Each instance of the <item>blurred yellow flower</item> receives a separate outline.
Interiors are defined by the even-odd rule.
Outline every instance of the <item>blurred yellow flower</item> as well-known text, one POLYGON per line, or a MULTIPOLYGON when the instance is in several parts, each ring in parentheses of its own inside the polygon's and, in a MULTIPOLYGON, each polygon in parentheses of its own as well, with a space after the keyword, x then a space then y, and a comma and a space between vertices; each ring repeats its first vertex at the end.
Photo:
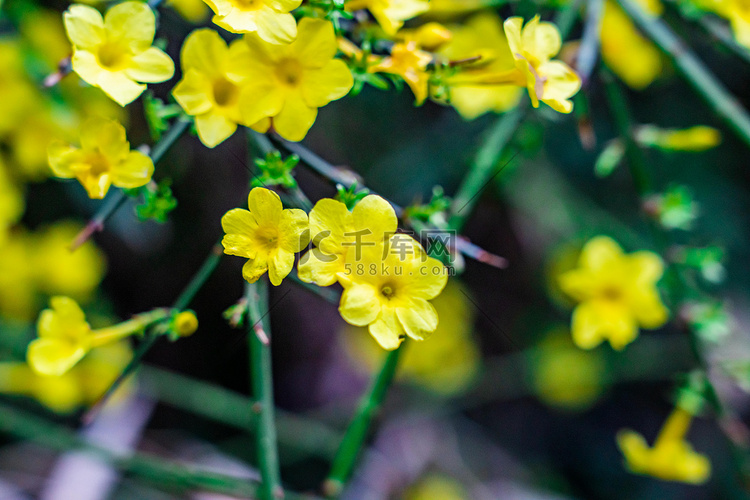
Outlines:
POLYGON ((408 41, 412 40, 416 42, 419 47, 432 51, 437 49, 452 39, 452 34, 450 30, 441 24, 436 22, 429 22, 414 29, 406 29, 400 30, 397 34, 397 38, 404 41, 408 41))
POLYGON ((450 89, 450 103, 464 119, 471 120, 491 111, 502 112, 512 108, 518 104, 521 94, 520 88, 511 84, 480 84, 472 81, 489 74, 505 73, 515 68, 514 59, 510 51, 500 18, 493 12, 485 12, 473 16, 461 25, 450 26, 452 37, 451 41, 439 49, 438 55, 452 61, 460 61, 480 56, 479 60, 470 64, 463 64, 459 73, 447 81, 450 89))
POLYGON ((81 148, 77 148, 60 141, 53 141, 48 148, 49 163, 55 176, 66 178, 77 178, 84 187, 91 198, 100 199, 105 197, 111 184, 124 188, 135 188, 147 184, 151 179, 154 169, 153 161, 146 155, 138 151, 131 151, 124 127, 115 121, 102 118, 91 118, 82 125, 80 136, 81 148))
POLYGON ((447 476, 431 474, 426 477, 421 479, 415 484, 409 487, 405 492, 403 496, 403 500, 468 500, 470 496, 459 482, 447 476))
MULTIPOLYGON (((0 393, 26 395, 32 397, 53 411, 64 414, 70 413, 81 407, 94 403, 112 383, 132 357, 132 352, 127 342, 117 342, 117 343, 93 349, 90 355, 68 372, 60 376, 41 375, 30 368, 28 364, 19 362, 0 363, 0 393)), ((115 394, 113 399, 119 399, 127 393, 130 385, 124 384, 115 394)))
POLYGON ((550 59, 559 53, 562 43, 559 31, 554 24, 540 21, 537 15, 524 26, 522 17, 511 17, 504 22, 504 28, 517 68, 522 74, 534 107, 538 107, 540 99, 558 112, 570 113, 574 107, 569 99, 577 93, 581 86, 581 79, 571 68, 561 61, 550 59))
POLYGON ((251 283, 256 282, 267 270, 272 284, 278 286, 294 267, 294 253, 301 251, 309 242, 308 216, 304 211, 297 209, 284 209, 278 195, 272 190, 258 187, 251 190, 248 197, 248 206, 250 210, 232 209, 223 216, 221 222, 225 235, 222 241, 224 253, 249 259, 243 267, 243 278, 251 283))
POLYGON ((43 227, 33 233, 28 233, 20 228, 13 231, 6 242, 0 245, 0 311, 4 315, 23 320, 29 320, 37 313, 40 297, 46 294, 61 294, 68 295, 80 301, 88 301, 104 276, 105 268, 104 258, 101 251, 90 241, 85 243, 74 252, 69 251, 69 246, 81 228, 79 224, 66 221, 62 221, 49 226, 43 227))
POLYGON ((692 447, 685 439, 692 417, 690 413, 680 408, 675 408, 664 424, 655 441, 653 447, 649 447, 642 435, 630 430, 621 430, 617 436, 617 443, 623 454, 628 468, 634 473, 648 475, 667 481, 674 481, 695 484, 701 484, 707 481, 711 472, 711 464, 707 457, 695 452, 692 447))
POLYGON ((368 67, 368 72, 383 72, 401 76, 411 89, 414 94, 417 105, 423 104, 428 95, 428 84, 430 76, 426 69, 432 58, 431 54, 420 49, 416 41, 411 40, 401 43, 395 43, 391 49, 391 55, 382 59, 378 63, 368 67))
POLYGON ((50 298, 51 309, 46 309, 41 312, 37 324, 38 338, 29 343, 27 351, 27 360, 32 369, 40 375, 55 376, 63 375, 76 365, 91 349, 115 343, 129 336, 142 331, 148 326, 167 317, 171 312, 162 308, 136 316, 129 320, 104 328, 93 330, 86 321, 84 313, 74 299, 62 295, 50 298))
MULTIPOLYGON (((662 59, 659 51, 655 45, 641 35, 626 13, 612 0, 606 0, 600 30, 601 55, 604 62, 619 78, 629 86, 638 90, 645 88, 655 80, 663 71, 662 59)), ((636 0, 641 7, 652 16, 659 16, 664 8, 658 0, 636 0)))
POLYGON ((430 7, 430 0, 350 0, 346 2, 346 10, 353 11, 367 8, 388 35, 395 35, 398 30, 403 26, 403 22, 428 11, 430 7))
POLYGON ((172 329, 175 333, 182 337, 186 337, 191 335, 198 329, 198 320, 194 312, 190 311, 184 311, 179 313, 174 317, 172 329))
POLYGON ((23 66, 21 47, 17 40, 8 40, 0 39, 0 137, 10 132, 14 131, 29 109, 35 106, 38 93, 27 76, 23 66))
POLYGON ((529 365, 531 377, 535 391, 540 400, 551 406, 569 410, 581 410, 590 407, 598 398, 604 389, 606 370, 605 362, 598 351, 582 351, 571 342, 569 333, 566 328, 557 328, 548 333, 529 354, 529 365))
POLYGON ((304 18, 299 22, 297 38, 290 45, 276 45, 265 42, 253 33, 244 37, 246 48, 233 62, 236 72, 247 78, 250 98, 240 103, 241 110, 248 115, 272 118, 274 129, 283 137, 292 141, 302 141, 316 119, 318 108, 346 95, 353 86, 353 78, 349 69, 343 61, 334 58, 337 51, 337 43, 332 23, 321 19, 304 18))
POLYGON ((598 236, 586 243, 580 255, 577 268, 563 273, 558 279, 562 290, 579 303, 573 313, 571 330, 574 341, 580 348, 591 349, 607 339, 615 350, 621 350, 636 338, 640 327, 649 329, 661 327, 667 320, 669 313, 661 300, 656 285, 663 273, 663 262, 657 254, 647 251, 642 251, 626 255, 615 241, 605 236, 598 236))
POLYGON ((156 83, 170 79, 174 73, 174 65, 170 57, 160 49, 151 46, 154 38, 156 22, 154 13, 146 3, 135 1, 127 1, 111 7, 103 18, 97 10, 89 6, 74 4, 64 14, 65 27, 68 37, 73 45, 72 68, 86 82, 100 88, 122 107, 133 101, 145 90, 147 86, 137 82, 156 83))
POLYGON ((715 147, 721 143, 721 135, 720 131, 712 127, 704 126, 695 126, 684 129, 662 129, 652 125, 644 125, 637 128, 635 132, 637 141, 642 144, 655 147, 666 150, 679 151, 689 151, 693 152, 702 151, 715 147))
POLYGON ((696 0, 695 3, 703 9, 711 11, 723 17, 729 21, 736 41, 741 45, 750 48, 750 4, 745 0, 696 0))
POLYGON ((456 14, 479 10, 488 6, 489 4, 488 0, 430 0, 430 14, 456 14))
POLYGON ((397 349, 406 334, 416 340, 424 340, 436 330, 438 323, 438 315, 433 305, 428 301, 438 296, 445 286, 448 278, 447 270, 440 261, 428 256, 418 242, 408 235, 397 233, 381 244, 369 245, 355 244, 348 249, 344 271, 339 274, 339 280, 344 288, 339 307, 339 311, 345 321, 356 326, 367 326, 370 333, 385 350, 397 349))
MULTIPOLYGON (((401 355, 397 376, 438 394, 449 396, 461 392, 469 386, 479 371, 481 356, 479 349, 472 336, 474 320, 473 307, 467 299, 463 287, 457 282, 449 281, 442 293, 431 301, 440 319, 435 332, 415 349, 408 345, 401 355)), ((364 328, 350 326, 343 332, 346 349, 358 367, 364 367, 371 373, 382 366, 384 352, 370 336, 364 334, 364 328)))
POLYGON ((208 16, 210 10, 206 3, 202 0, 167 0, 166 4, 172 8, 182 17, 186 20, 194 24, 202 23, 208 16))
POLYGON ((309 213, 310 234, 314 247, 300 258, 298 267, 299 279, 322 286, 329 286, 335 283, 346 269, 346 255, 349 248, 356 245, 369 246, 380 244, 396 232, 398 221, 394 209, 386 200, 376 195, 368 195, 358 202, 350 212, 344 203, 328 198, 320 199, 309 213))
POLYGON ((301 0, 204 0, 214 12, 213 22, 219 26, 234 33, 256 33, 264 41, 274 44, 289 44, 297 35, 297 28, 295 18, 290 12, 301 5, 301 0))
POLYGON ((183 76, 172 92, 176 100, 187 114, 195 117, 196 130, 203 145, 213 148, 235 133, 238 124, 250 126, 265 133, 270 122, 265 118, 264 109, 256 110, 250 113, 239 105, 246 95, 249 100, 256 98, 245 85, 248 79, 237 72, 239 54, 246 51, 245 44, 242 40, 234 40, 229 47, 216 31, 204 28, 192 32, 185 41, 181 50, 181 61, 183 76))

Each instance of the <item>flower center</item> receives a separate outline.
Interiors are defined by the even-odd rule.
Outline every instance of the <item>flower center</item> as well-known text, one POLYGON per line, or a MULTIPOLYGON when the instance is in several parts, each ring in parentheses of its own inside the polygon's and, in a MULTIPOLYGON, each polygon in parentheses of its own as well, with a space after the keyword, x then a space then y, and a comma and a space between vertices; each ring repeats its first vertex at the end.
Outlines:
POLYGON ((380 291, 381 295, 390 300, 395 294, 395 290, 393 286, 388 284, 387 284, 382 287, 380 291))
POLYGON ((623 295, 621 290, 613 286, 608 286, 602 290, 601 294, 604 299, 612 302, 616 302, 622 299, 622 295, 623 295))
POLYGON ((114 43, 107 42, 100 46, 97 52, 97 58, 100 65, 106 69, 115 70, 123 69, 127 61, 127 55, 122 46, 114 43))
POLYGON ((233 0, 233 3, 240 9, 246 11, 254 10, 258 10, 262 8, 264 4, 264 0, 233 0))
POLYGON ((110 167, 109 162, 103 154, 99 152, 93 152, 87 159, 87 163, 89 167, 89 175, 97 178, 110 171, 110 167))
POLYGON ((274 227, 259 227, 254 236, 255 243, 261 248, 267 252, 269 252, 277 248, 278 246, 279 233, 274 227))
POLYGON ((297 59, 284 59, 276 66, 276 74, 280 81, 285 84, 291 86, 296 86, 301 80, 303 68, 297 59))
POLYGON ((219 78, 213 82, 212 90, 215 103, 219 106, 230 106, 237 100, 238 94, 238 89, 236 85, 224 78, 219 78))

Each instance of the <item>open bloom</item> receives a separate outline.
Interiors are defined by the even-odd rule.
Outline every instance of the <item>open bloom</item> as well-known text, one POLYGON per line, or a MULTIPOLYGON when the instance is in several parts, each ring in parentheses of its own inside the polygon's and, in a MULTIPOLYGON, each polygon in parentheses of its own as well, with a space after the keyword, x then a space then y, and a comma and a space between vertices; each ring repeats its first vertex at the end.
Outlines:
POLYGON ((316 119, 318 108, 346 95, 353 85, 353 78, 349 69, 343 61, 335 59, 337 44, 332 23, 324 20, 305 18, 300 21, 297 38, 290 45, 275 45, 264 41, 255 34, 249 34, 244 37, 247 49, 233 62, 237 72, 247 78, 250 98, 242 100, 240 104, 243 113, 249 116, 272 117, 273 126, 280 135, 291 141, 301 141, 316 119))
POLYGON ((460 72, 446 80, 450 90, 450 103, 464 119, 471 120, 491 111, 503 112, 517 105, 522 94, 513 77, 512 82, 484 83, 480 82, 486 75, 516 73, 514 58, 510 51, 501 20, 495 12, 484 12, 473 16, 461 25, 451 26, 452 40, 439 49, 439 55, 451 61, 469 60, 473 58, 479 59, 469 64, 460 64, 460 72))
POLYGON ((229 47, 215 30, 207 29, 200 29, 191 33, 187 38, 181 50, 181 61, 183 76, 173 90, 173 95, 185 112, 194 117, 197 131, 201 142, 209 147, 214 147, 232 135, 236 130, 238 124, 249 126, 265 133, 270 123, 265 117, 265 109, 261 108, 249 113, 239 105, 244 96, 254 100, 254 95, 247 96, 247 77, 238 74, 238 55, 246 50, 244 42, 236 39, 229 47))
POLYGON ((422 104, 428 95, 428 84, 430 76, 426 69, 432 58, 430 54, 420 49, 415 39, 395 44, 391 50, 391 54, 373 66, 368 67, 368 72, 384 72, 401 76, 414 93, 417 105, 422 104))
POLYGON ((356 204, 350 213, 345 204, 336 200, 325 198, 318 201, 308 215, 312 241, 315 247, 300 258, 298 273, 301 280, 323 286, 329 286, 336 282, 340 273, 345 272, 346 256, 348 249, 358 245, 362 247, 380 244, 396 232, 398 222, 394 209, 386 200, 376 195, 368 195, 356 204))
POLYGON ((394 35, 403 25, 404 21, 408 20, 429 10, 430 6, 429 0, 350 0, 346 2, 346 10, 353 11, 363 9, 368 9, 388 35, 394 35))
POLYGON ((370 333, 383 348, 389 350, 396 349, 406 335, 416 340, 423 340, 436 330, 438 323, 437 312, 429 300, 438 296, 447 283, 447 272, 443 264, 436 259, 427 256, 420 244, 408 235, 397 233, 381 244, 372 246, 356 245, 349 248, 344 271, 338 274, 344 289, 338 311, 344 320, 355 326, 367 326, 370 333))
MULTIPOLYGON (((656 46, 647 39, 643 37, 625 12, 619 7, 615 1, 609 0, 605 2, 600 31, 601 52, 602 58, 609 68, 630 87, 640 90, 648 86, 662 73, 663 67, 661 55, 656 46)), ((656 16, 660 14, 663 7, 658 0, 636 0, 649 14, 656 16)))
POLYGON ((260 38, 267 42, 277 44, 286 44, 292 41, 297 35, 297 28, 294 16, 289 12, 295 9, 301 4, 301 0, 204 0, 214 12, 213 22, 224 29, 236 33, 245 33, 256 32, 260 38))
POLYGON ((156 83, 170 79, 174 73, 174 64, 168 55, 152 45, 155 33, 155 14, 145 2, 127 1, 114 6, 108 10, 104 18, 95 8, 82 5, 72 5, 64 14, 66 32, 73 45, 72 68, 86 82, 100 88, 119 104, 123 106, 133 101, 145 90, 147 86, 137 82, 156 83))
POLYGON ((91 198, 103 199, 112 184, 124 188, 135 188, 147 184, 151 179, 154 169, 153 161, 146 155, 138 151, 131 151, 124 127, 115 121, 101 118, 91 118, 82 125, 80 135, 81 148, 77 148, 59 141, 53 141, 48 148, 48 157, 51 169, 56 176, 64 178, 77 178, 84 187, 91 198))
POLYGON ((621 350, 638 336, 639 325, 644 328, 656 328, 662 326, 668 318, 668 311, 661 301, 656 285, 663 273, 663 263, 659 256, 651 252, 641 251, 626 255, 615 241, 607 237, 599 236, 586 243, 579 258, 578 267, 562 274, 559 278, 560 288, 579 303, 573 313, 571 330, 574 342, 581 348, 588 349, 595 347, 604 340, 608 340, 614 349, 621 350))
POLYGON ((504 21, 504 28, 510 49, 518 69, 521 73, 534 107, 538 107, 540 99, 558 112, 567 113, 572 112, 573 104, 569 99, 578 92, 581 86, 581 79, 571 68, 561 61, 551 59, 561 50, 562 40, 555 24, 540 21, 538 15, 523 26, 523 18, 513 17, 504 21))
POLYGON ((309 240, 308 216, 304 211, 297 209, 283 209, 280 198, 275 192, 265 188, 253 188, 248 197, 248 206, 250 210, 232 209, 223 216, 221 221, 225 234, 222 243, 226 254, 239 256, 249 259, 243 267, 243 277, 250 283, 256 282, 267 270, 272 284, 278 286, 291 271, 294 264, 294 254, 306 246, 309 240))
POLYGON ((46 309, 41 312, 37 324, 38 338, 29 344, 27 352, 27 362, 38 374, 59 376, 65 374, 83 358, 91 349, 117 342, 128 336, 141 331, 148 326, 167 317, 171 312, 162 308, 136 316, 132 319, 106 328, 92 330, 78 304, 71 297, 57 296, 50 299, 51 309, 46 309))
POLYGON ((653 447, 649 447, 642 435, 630 430, 619 431, 617 438, 617 443, 623 454, 628 468, 634 473, 649 475, 663 480, 682 482, 693 484, 702 484, 708 480, 711 470, 711 465, 707 457, 695 452, 692 447, 685 439, 692 417, 690 413, 680 408, 675 408, 664 424, 655 441, 653 447))

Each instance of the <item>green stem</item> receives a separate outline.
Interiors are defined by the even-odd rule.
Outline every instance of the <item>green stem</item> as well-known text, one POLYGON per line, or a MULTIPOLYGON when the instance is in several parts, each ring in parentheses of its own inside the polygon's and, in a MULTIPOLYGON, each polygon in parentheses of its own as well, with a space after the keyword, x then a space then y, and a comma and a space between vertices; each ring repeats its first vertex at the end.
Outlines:
POLYGON ((252 393, 256 401, 255 409, 258 414, 257 431, 258 463, 262 479, 260 497, 265 500, 272 500, 285 497, 281 487, 275 423, 271 353, 269 341, 270 331, 268 316, 268 283, 264 278, 246 286, 246 296, 248 303, 248 334, 252 393))
POLYGON ((673 63, 677 69, 710 106, 735 132, 741 140, 750 146, 750 116, 738 101, 693 53, 683 41, 673 33, 671 29, 661 20, 648 14, 633 0, 617 0, 623 9, 673 63))
POLYGON ((171 315, 172 310, 163 308, 159 308, 145 313, 139 314, 129 320, 107 327, 92 331, 91 346, 96 347, 106 345, 117 341, 144 330, 150 326, 167 318, 171 315))
MULTIPOLYGON (((104 393, 82 417, 82 421, 86 424, 92 422, 112 395, 119 387, 140 365, 146 354, 164 333, 158 332, 151 332, 139 345, 130 361, 104 393)), ((173 309, 180 310, 185 309, 216 268, 223 254, 218 243, 212 249, 209 255, 199 270, 173 304, 173 309)))
POLYGON ((500 116, 492 127, 478 152, 467 174, 464 178, 455 195, 451 207, 451 216, 449 220, 449 228, 457 231, 461 230, 483 190, 494 177, 499 173, 496 169, 503 152, 510 141, 521 122, 524 112, 519 106, 500 116))
POLYGON ((621 89, 611 73, 606 70, 602 70, 602 78, 605 84, 605 91, 618 133, 624 141, 626 149, 627 163, 631 173, 636 190, 642 200, 652 192, 652 188, 646 160, 643 152, 635 141, 633 134, 633 122, 624 96, 621 89))
POLYGON ((372 381, 370 388, 361 401, 352 419, 347 428, 332 464, 330 472, 324 486, 324 492, 330 498, 335 498, 340 494, 351 473, 365 441, 373 416, 380 408, 396 372, 399 357, 404 348, 403 344, 398 348, 389 352, 381 368, 372 381))

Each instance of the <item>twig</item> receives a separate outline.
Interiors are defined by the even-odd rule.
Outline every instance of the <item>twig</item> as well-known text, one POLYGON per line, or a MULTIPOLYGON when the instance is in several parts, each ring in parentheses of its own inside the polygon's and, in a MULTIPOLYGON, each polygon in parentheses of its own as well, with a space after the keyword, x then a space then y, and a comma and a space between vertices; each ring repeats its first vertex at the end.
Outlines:
MULTIPOLYGON (((145 355, 153 346, 163 333, 152 331, 141 343, 136 350, 133 357, 114 381, 102 395, 82 417, 83 424, 87 425, 94 420, 111 396, 122 384, 140 365, 145 355)), ((186 308, 200 289, 205 283, 216 268, 223 254, 220 244, 216 244, 212 249, 208 257, 183 291, 174 302, 173 309, 180 310, 186 308)))
POLYGON ((323 486, 324 494, 330 498, 338 497, 351 473, 357 458, 364 444, 373 416, 380 408, 395 374, 400 354, 404 348, 403 344, 398 348, 389 352, 381 368, 373 379, 370 387, 360 403, 355 414, 347 428, 332 464, 330 473, 323 486))
POLYGON ((686 44, 678 37, 672 31, 662 20, 648 15, 643 10, 634 0, 617 0, 623 9, 661 50, 670 58, 677 69, 720 117, 725 121, 746 144, 750 146, 750 116, 734 96, 730 94, 724 86, 690 50, 686 44))
POLYGON ((582 38, 578 52, 576 62, 576 69, 582 81, 582 86, 584 89, 588 85, 590 78, 599 56, 601 22, 604 8, 604 0, 589 0, 586 5, 586 21, 582 38))
POLYGON ((274 411, 271 352, 269 342, 270 329, 268 317, 268 285, 265 277, 256 282, 246 286, 249 319, 248 326, 250 331, 248 337, 252 393, 256 402, 254 409, 258 415, 256 434, 257 441, 258 463, 262 479, 260 497, 265 500, 279 499, 284 497, 284 492, 281 486, 279 468, 274 411))

